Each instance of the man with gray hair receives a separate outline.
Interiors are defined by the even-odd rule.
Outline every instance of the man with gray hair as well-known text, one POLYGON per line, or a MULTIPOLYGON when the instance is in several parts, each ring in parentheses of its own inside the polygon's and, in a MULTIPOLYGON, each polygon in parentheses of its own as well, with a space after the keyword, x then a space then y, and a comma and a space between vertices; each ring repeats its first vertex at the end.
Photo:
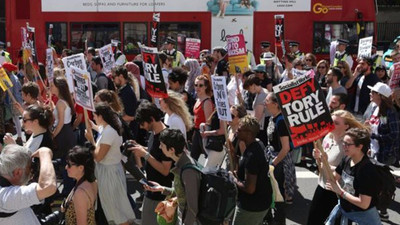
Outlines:
POLYGON ((40 225, 39 221, 30 207, 41 203, 41 201, 55 193, 57 189, 56 184, 56 178, 54 168, 52 162, 52 151, 48 148, 41 148, 31 155, 30 151, 26 148, 15 144, 5 146, 0 155, 0 224, 36 225, 40 225), (35 157, 39 158, 40 164, 39 178, 37 183, 27 184, 30 178, 31 164, 31 157, 35 157))

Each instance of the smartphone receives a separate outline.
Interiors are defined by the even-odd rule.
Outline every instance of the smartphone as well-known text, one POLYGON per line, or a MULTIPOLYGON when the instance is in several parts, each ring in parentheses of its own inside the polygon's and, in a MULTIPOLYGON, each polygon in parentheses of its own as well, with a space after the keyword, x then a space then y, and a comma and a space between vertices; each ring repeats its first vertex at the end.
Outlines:
POLYGON ((148 179, 143 178, 139 180, 140 183, 144 185, 147 185, 151 187, 155 186, 151 183, 146 180, 148 179))

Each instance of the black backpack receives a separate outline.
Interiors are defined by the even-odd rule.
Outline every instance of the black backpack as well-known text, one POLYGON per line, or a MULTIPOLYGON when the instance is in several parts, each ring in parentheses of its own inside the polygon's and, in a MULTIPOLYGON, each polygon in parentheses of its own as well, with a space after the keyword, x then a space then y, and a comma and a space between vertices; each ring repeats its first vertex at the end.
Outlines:
POLYGON ((392 169, 387 165, 383 164, 379 162, 374 159, 370 158, 371 163, 374 165, 377 171, 380 181, 381 187, 380 185, 379 193, 377 197, 377 209, 387 209, 392 201, 393 200, 394 200, 396 188, 396 182, 394 177, 392 173, 391 174, 392 169))
MULTIPOLYGON (((233 215, 236 205, 238 191, 233 179, 232 175, 229 174, 228 171, 220 168, 202 168, 196 161, 196 165, 192 164, 185 164, 181 170, 181 182, 183 186, 182 175, 183 171, 190 168, 200 172, 201 176, 198 204, 198 211, 197 218, 202 224, 213 225, 219 225, 225 220, 233 215)), ((183 214, 183 219, 185 216, 185 211, 183 214)))
MULTIPOLYGON (((114 83, 111 78, 107 76, 103 73, 99 74, 99 76, 103 76, 107 78, 107 85, 108 83, 107 89, 112 91, 116 91, 116 89, 114 85, 114 83)), ((99 90, 96 84, 96 82, 92 82, 92 86, 93 94, 97 93, 98 89, 99 90)), ((98 79, 97 77, 96 79, 98 79)))

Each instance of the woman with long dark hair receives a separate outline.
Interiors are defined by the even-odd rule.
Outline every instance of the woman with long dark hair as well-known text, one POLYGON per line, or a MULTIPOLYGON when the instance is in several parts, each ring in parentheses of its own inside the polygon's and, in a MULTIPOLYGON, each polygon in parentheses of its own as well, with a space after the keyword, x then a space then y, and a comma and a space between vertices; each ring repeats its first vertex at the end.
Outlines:
MULTIPOLYGON (((109 223, 120 224, 129 224, 130 220, 134 219, 134 213, 126 194, 127 190, 125 174, 121 163, 122 155, 120 151, 120 146, 122 145, 121 128, 120 122, 117 114, 111 108, 107 103, 100 103, 95 106, 94 119, 97 125, 91 124, 92 128, 98 132, 99 132, 93 154, 96 163, 95 174, 97 179, 98 185, 100 202, 106 218, 109 223)), ((86 136, 88 140, 93 140, 93 136, 87 131, 86 136)))
POLYGON ((65 168, 68 172, 68 176, 76 180, 76 185, 62 205, 65 211, 65 217, 66 225, 96 225, 95 216, 95 201, 97 197, 97 185, 94 172, 95 170, 95 165, 92 153, 87 149, 82 148, 78 146, 76 146, 70 150, 67 155, 67 164, 65 168))

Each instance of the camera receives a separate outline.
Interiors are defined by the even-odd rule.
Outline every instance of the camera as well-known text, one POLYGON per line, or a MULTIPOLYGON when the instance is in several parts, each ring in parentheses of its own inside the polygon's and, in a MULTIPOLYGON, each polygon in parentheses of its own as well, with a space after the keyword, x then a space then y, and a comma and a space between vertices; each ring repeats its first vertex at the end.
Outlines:
POLYGON ((42 225, 64 225, 65 223, 65 219, 64 221, 65 215, 65 214, 59 211, 56 211, 51 214, 48 215, 44 218, 39 220, 42 225))
POLYGON ((134 141, 130 140, 128 140, 124 142, 121 147, 121 153, 126 156, 128 157, 130 156, 132 152, 127 149, 134 147, 135 147, 134 141))

